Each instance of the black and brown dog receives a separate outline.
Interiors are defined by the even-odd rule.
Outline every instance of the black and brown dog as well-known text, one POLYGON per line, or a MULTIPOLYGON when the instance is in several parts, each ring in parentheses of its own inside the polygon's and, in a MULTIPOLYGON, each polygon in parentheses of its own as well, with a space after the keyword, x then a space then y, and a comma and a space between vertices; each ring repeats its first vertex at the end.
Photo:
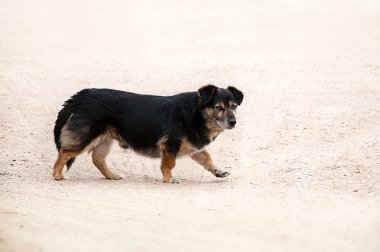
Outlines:
POLYGON ((161 158, 161 169, 164 182, 180 182, 172 177, 172 170, 178 157, 188 155, 217 177, 225 177, 230 174, 216 168, 209 153, 205 149, 223 130, 234 128, 236 123, 235 115, 237 106, 241 104, 243 99, 243 93, 234 87, 220 88, 213 85, 207 85, 194 92, 183 93, 172 96, 163 96, 143 95, 108 89, 85 89, 77 93, 64 103, 63 108, 59 113, 55 124, 54 133, 56 146, 58 150, 58 157, 53 169, 53 175, 56 180, 60 180, 64 178, 62 171, 65 164, 70 168, 76 156, 86 151, 92 152, 92 159, 94 164, 107 179, 119 179, 124 178, 112 172, 108 167, 105 161, 114 138, 122 148, 131 148, 136 152, 154 158, 161 158))

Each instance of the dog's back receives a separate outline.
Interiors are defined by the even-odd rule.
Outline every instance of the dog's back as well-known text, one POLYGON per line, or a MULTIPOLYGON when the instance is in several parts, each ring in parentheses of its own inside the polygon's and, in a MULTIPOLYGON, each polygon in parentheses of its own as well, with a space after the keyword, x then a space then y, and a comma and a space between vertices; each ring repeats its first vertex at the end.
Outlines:
POLYGON ((192 119, 186 118, 186 114, 194 114, 197 101, 197 92, 185 93, 174 96, 161 96, 143 95, 108 89, 84 89, 76 94, 64 104, 64 108, 59 112, 54 131, 56 145, 58 149, 62 148, 81 152, 95 139, 101 135, 106 133, 119 140, 121 146, 126 147, 131 147, 138 152, 159 158, 157 143, 169 134, 177 134, 179 138, 186 130, 184 121, 192 119))

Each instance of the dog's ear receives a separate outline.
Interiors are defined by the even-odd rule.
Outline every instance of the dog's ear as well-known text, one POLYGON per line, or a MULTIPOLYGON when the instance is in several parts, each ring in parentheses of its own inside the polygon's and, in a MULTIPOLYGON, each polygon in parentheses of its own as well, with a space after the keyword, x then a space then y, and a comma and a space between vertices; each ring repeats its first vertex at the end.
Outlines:
POLYGON ((217 90, 217 87, 211 84, 209 84, 209 85, 201 87, 198 91, 200 103, 200 106, 203 107, 208 103, 211 101, 215 94, 217 90))
POLYGON ((242 92, 236 88, 232 86, 230 86, 226 89, 229 90, 233 94, 235 98, 238 103, 239 106, 242 103, 243 99, 244 96, 242 92))

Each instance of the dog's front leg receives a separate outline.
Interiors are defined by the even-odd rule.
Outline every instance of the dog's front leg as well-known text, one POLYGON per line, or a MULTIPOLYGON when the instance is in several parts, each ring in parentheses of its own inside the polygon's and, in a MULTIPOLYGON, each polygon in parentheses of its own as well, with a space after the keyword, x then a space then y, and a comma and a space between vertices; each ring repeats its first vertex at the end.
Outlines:
POLYGON ((163 177, 163 181, 166 183, 180 183, 180 180, 173 178, 171 170, 174 168, 176 161, 176 157, 172 154, 170 153, 166 150, 162 150, 161 153, 161 170, 163 177))
POLYGON ((229 176, 230 174, 230 173, 219 170, 214 164, 212 160, 211 155, 205 150, 204 150, 191 155, 191 158, 200 164, 203 165, 206 170, 209 171, 217 177, 221 177, 220 178, 229 176))

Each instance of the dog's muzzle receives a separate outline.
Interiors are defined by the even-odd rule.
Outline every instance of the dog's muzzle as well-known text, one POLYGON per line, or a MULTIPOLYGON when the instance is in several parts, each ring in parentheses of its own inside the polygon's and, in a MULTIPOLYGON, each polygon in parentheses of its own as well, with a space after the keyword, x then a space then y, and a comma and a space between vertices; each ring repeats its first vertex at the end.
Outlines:
POLYGON ((218 126, 225 129, 231 129, 235 127, 236 123, 236 119, 234 117, 233 119, 229 119, 221 121, 217 121, 218 126))

